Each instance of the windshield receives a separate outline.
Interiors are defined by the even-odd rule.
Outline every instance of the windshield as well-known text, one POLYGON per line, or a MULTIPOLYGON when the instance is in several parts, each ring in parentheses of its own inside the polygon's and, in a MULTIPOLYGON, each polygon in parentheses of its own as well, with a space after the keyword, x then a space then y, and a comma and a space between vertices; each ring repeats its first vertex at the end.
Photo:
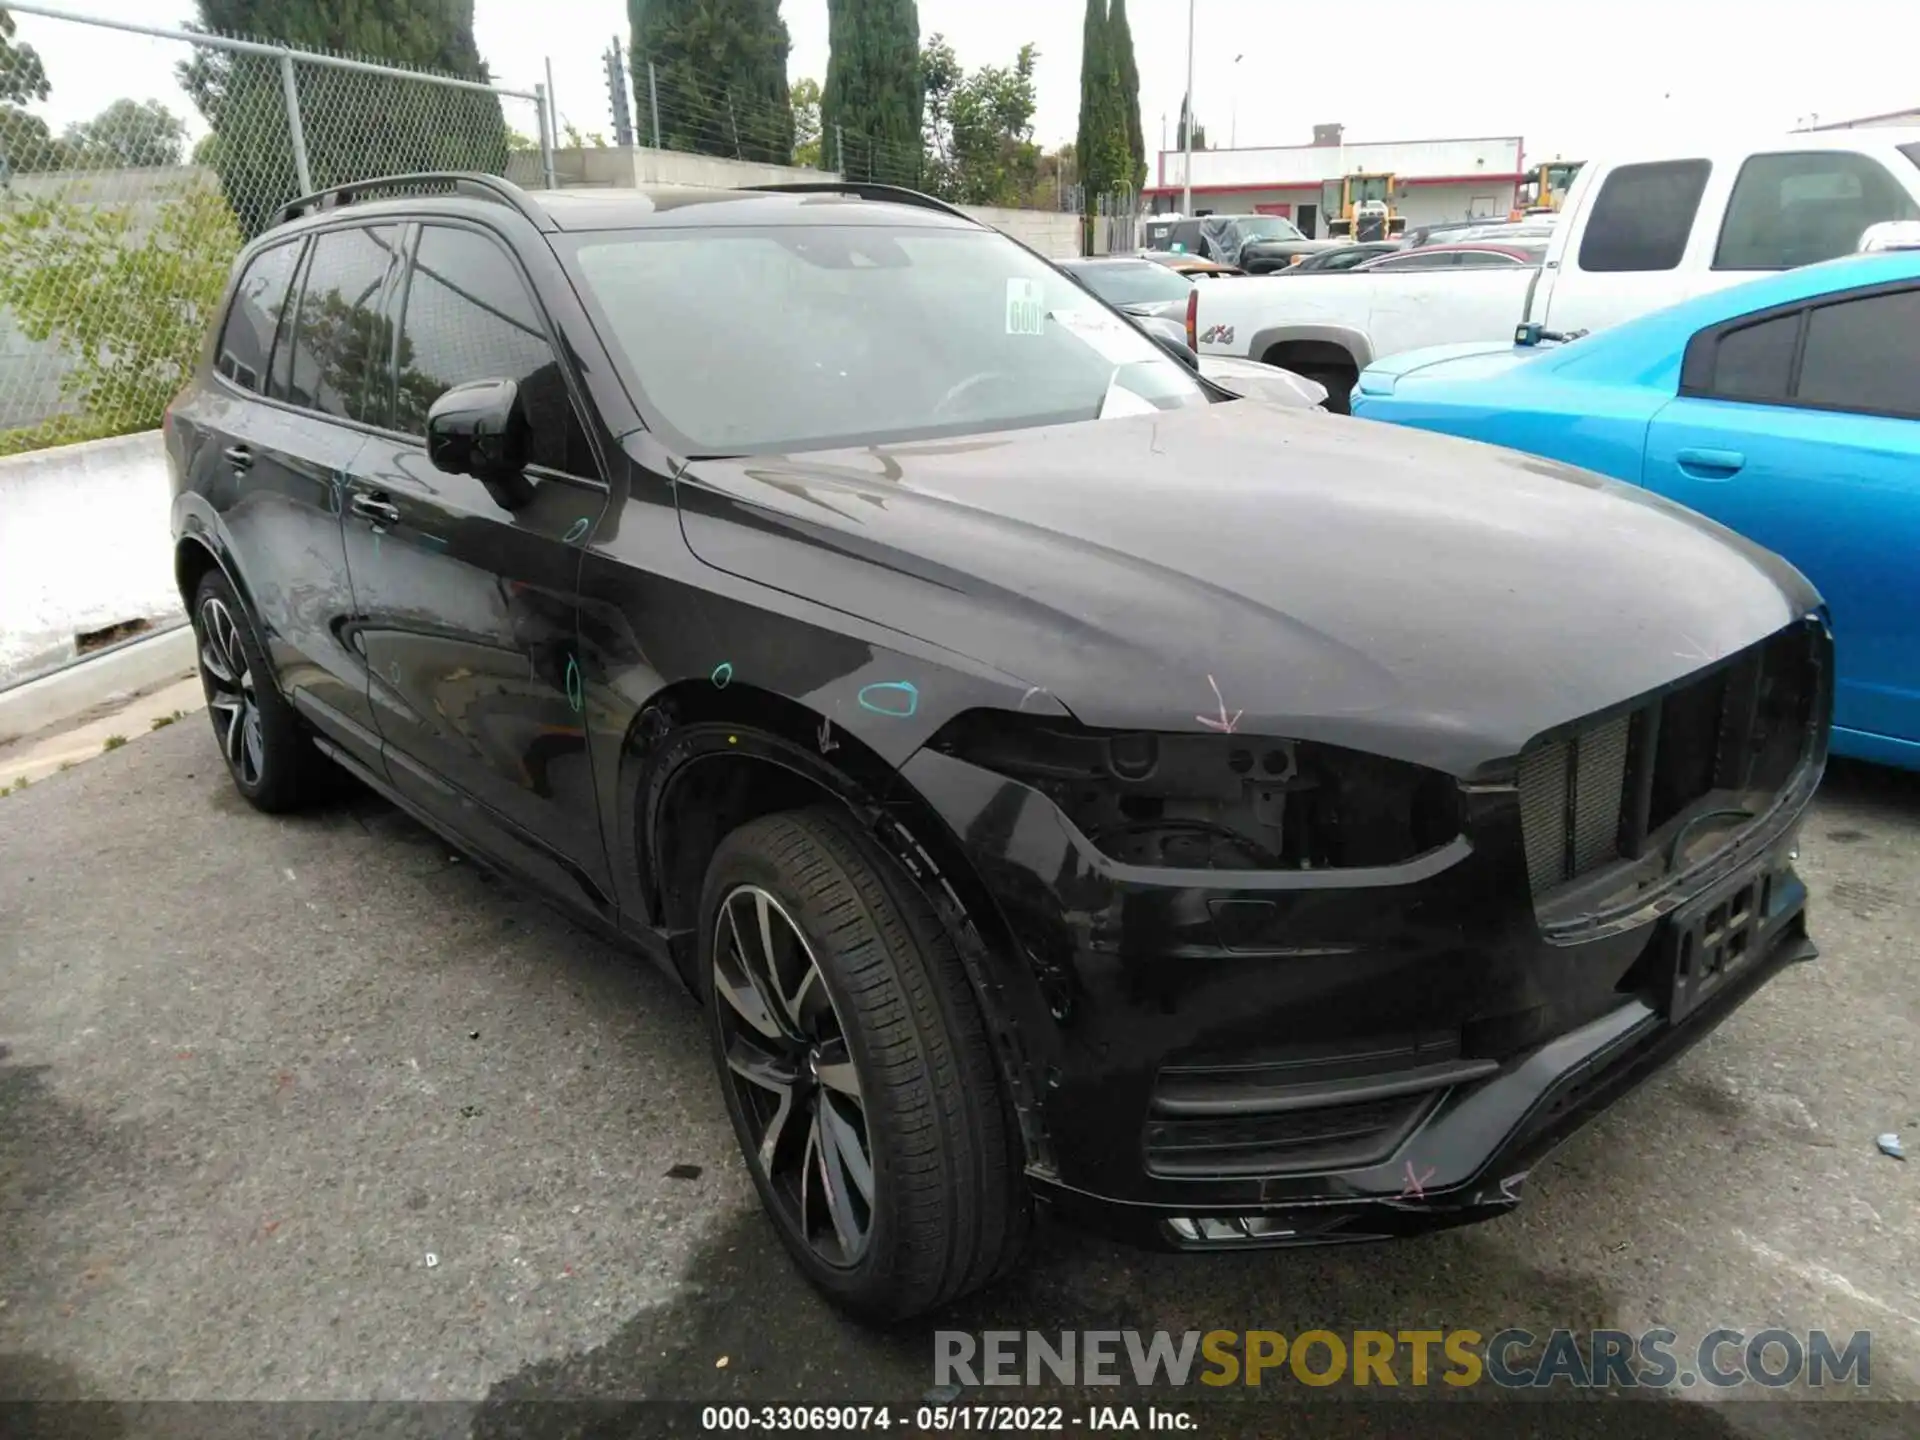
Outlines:
POLYGON ((596 324, 623 358, 653 420, 672 431, 688 455, 725 455, 821 448, 1084 420, 1209 403, 1186 367, 1047 263, 993 231, 865 225, 798 226, 646 230, 580 235, 572 253, 597 309, 596 324))
POLYGON ((1169 301, 1185 302, 1193 282, 1165 266, 1151 261, 1098 263, 1065 266, 1094 293, 1116 306, 1169 301))
POLYGON ((1303 234, 1287 219, 1276 216, 1261 215, 1237 220, 1237 226, 1245 240, 1294 240, 1304 238, 1303 234))

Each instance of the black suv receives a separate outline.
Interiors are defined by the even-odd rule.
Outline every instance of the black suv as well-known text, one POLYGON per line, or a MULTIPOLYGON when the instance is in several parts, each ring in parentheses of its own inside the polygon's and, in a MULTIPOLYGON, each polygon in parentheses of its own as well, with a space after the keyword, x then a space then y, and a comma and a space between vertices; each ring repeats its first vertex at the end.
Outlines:
POLYGON ((716 1070, 753 1180, 786 1245, 818 1286, 859 1314, 905 1316, 986 1282, 1017 1256, 1037 1201, 1145 1242, 1199 1250, 1389 1236, 1502 1213, 1537 1157, 1810 949, 1791 855, 1825 756, 1832 653, 1818 598, 1786 563, 1667 503, 1559 465, 1442 437, 1222 397, 1042 258, 933 200, 872 187, 528 193, 487 177, 412 177, 310 196, 246 247, 199 372, 167 416, 177 563, 218 741, 241 794, 266 811, 297 805, 338 765, 466 847, 649 954, 705 1002, 716 1070))

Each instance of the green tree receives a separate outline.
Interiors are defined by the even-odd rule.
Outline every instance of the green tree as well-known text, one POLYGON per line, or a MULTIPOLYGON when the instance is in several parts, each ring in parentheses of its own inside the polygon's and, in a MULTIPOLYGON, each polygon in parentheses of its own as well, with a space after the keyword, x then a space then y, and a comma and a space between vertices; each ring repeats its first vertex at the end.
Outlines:
POLYGON ((794 130, 792 164, 799 166, 821 169, 822 153, 820 113, 821 87, 817 81, 805 77, 792 83, 790 99, 794 130))
MULTIPOLYGON (((1176 128, 1175 148, 1182 151, 1186 150, 1190 111, 1187 99, 1183 98, 1178 124, 1176 128)), ((1193 139, 1192 148, 1197 152, 1208 148, 1204 124, 1198 121, 1197 116, 1192 118, 1193 139)))
POLYGON ((15 43, 16 23, 9 12, 0 8, 0 178, 10 173, 66 168, 71 158, 65 146, 52 135, 45 121, 22 107, 49 97, 51 89, 42 60, 32 46, 15 43))
POLYGON ((927 43, 920 62, 925 86, 926 159, 923 184, 931 192, 956 202, 983 205, 1018 206, 1033 198, 1041 152, 1031 139, 1036 102, 1034 74, 1038 53, 1032 43, 1022 47, 1012 68, 984 66, 966 76, 944 37, 936 33, 927 43))
POLYGON ((642 115, 650 115, 649 63, 662 133, 657 143, 666 148, 769 163, 790 164, 795 140, 786 68, 791 41, 776 0, 629 0, 634 84, 642 115))
POLYGON ((1107 21, 1107 41, 1117 81, 1117 103, 1124 112, 1129 162, 1125 177, 1126 188, 1136 190, 1144 185, 1147 175, 1147 160, 1139 96, 1139 76, 1126 8, 1126 0, 1111 0, 1107 21))
POLYGON ((852 179, 904 184, 919 184, 925 95, 921 67, 919 23, 915 0, 828 0, 830 58, 820 106, 825 166, 852 179), (847 153, 838 153, 842 139, 847 153))
POLYGON ((1125 187, 1130 164, 1126 120, 1121 100, 1120 76, 1110 41, 1106 0, 1087 0, 1083 34, 1080 122, 1076 148, 1086 214, 1092 215, 1098 198, 1125 187))
MULTIPOLYGON (((503 172, 508 151, 507 130, 497 97, 416 80, 349 71, 309 62, 296 65, 296 85, 312 183, 319 188, 389 174, 452 169, 503 172)), ((471 79, 488 79, 473 36, 473 0, 198 0, 200 28, 471 79)), ((299 189, 279 65, 268 57, 208 52, 180 65, 181 80, 220 140, 212 158, 245 235, 256 234, 299 189)))
POLYGON ((0 438, 0 452, 152 428, 158 424, 166 402, 187 382, 225 286, 240 240, 231 212, 217 188, 191 180, 168 189, 159 206, 71 204, 59 197, 38 197, 0 209, 0 304, 30 340, 56 343, 71 362, 60 389, 79 412, 0 438))
POLYGON ((91 120, 69 126, 62 139, 87 168, 162 167, 179 165, 185 151, 186 123, 157 101, 138 102, 128 99, 115 100, 91 120))

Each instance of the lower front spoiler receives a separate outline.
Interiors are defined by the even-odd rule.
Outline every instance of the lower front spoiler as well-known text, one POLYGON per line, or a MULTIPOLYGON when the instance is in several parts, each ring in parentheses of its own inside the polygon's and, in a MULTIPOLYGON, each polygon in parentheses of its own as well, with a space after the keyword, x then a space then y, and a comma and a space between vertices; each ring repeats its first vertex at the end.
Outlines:
POLYGON ((1675 1024, 1640 999, 1630 1000, 1598 1020, 1547 1043, 1433 1115, 1379 1171, 1405 1177, 1401 1190, 1356 1197, 1353 1175, 1325 1177, 1324 1195, 1303 1194, 1302 1176, 1290 1179, 1277 1203, 1208 1203, 1201 1186, 1190 1204, 1142 1204, 1092 1195, 1043 1176, 1032 1177, 1035 1197, 1063 1219, 1126 1243, 1155 1249, 1216 1250, 1293 1247, 1396 1238, 1475 1223, 1513 1210, 1531 1168, 1592 1119, 1703 1038, 1782 969, 1817 958, 1818 951, 1806 934, 1803 909, 1777 930, 1772 946, 1717 995, 1675 1024), (1516 1086, 1530 1097, 1513 1124, 1516 1086))

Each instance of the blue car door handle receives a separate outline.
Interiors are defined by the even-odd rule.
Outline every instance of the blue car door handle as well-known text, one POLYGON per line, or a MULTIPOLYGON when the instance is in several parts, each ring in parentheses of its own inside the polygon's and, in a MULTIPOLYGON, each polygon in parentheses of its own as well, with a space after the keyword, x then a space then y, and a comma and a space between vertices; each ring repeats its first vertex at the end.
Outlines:
POLYGON ((1745 466, 1745 456, 1740 452, 1722 449, 1687 447, 1678 450, 1675 457, 1677 465, 1688 474, 1701 479, 1726 479, 1740 471, 1745 466))

